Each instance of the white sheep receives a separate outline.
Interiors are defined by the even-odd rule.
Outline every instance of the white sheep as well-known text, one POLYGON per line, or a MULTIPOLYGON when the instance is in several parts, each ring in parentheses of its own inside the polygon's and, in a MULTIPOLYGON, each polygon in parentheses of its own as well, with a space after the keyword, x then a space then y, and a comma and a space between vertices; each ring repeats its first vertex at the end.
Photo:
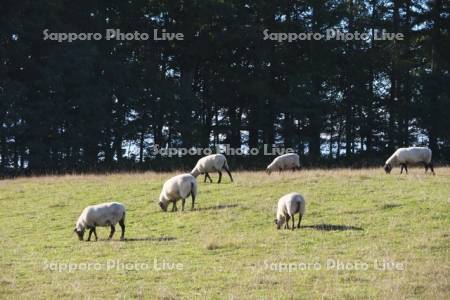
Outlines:
POLYGON ((300 168, 300 164, 299 157, 300 156, 295 153, 289 153, 282 155, 275 158, 270 165, 266 168, 266 173, 270 175, 271 173, 272 172, 278 170, 280 173, 283 169, 284 170, 292 169, 293 171, 300 168))
POLYGON ((300 228, 300 224, 303 217, 305 213, 306 202, 303 196, 297 193, 290 193, 285 195, 279 199, 277 207, 277 212, 275 222, 277 229, 280 229, 283 224, 285 224, 285 229, 289 229, 289 220, 292 219, 292 231, 295 227, 294 215, 299 212, 299 219, 298 223, 297 228, 300 228))
POLYGON ((427 173, 429 167, 434 176, 434 170, 432 162, 432 152, 429 148, 425 147, 410 147, 408 148, 399 148, 389 157, 385 163, 384 167, 385 173, 389 174, 394 166, 399 165, 401 166, 401 170, 400 174, 402 174, 404 168, 406 171, 408 174, 407 164, 424 164, 425 168, 425 173, 427 173))
POLYGON ((201 174, 205 174, 204 181, 205 183, 207 178, 209 178, 209 180, 212 184, 212 180, 209 174, 211 172, 218 172, 219 176, 218 183, 220 183, 222 178, 222 168, 228 173, 232 183, 233 180, 227 161, 224 155, 220 154, 213 154, 204 157, 198 160, 197 164, 191 172, 194 177, 198 177, 201 174))
POLYGON ((97 238, 96 227, 98 226, 103 227, 110 226, 111 230, 109 237, 111 239, 115 231, 115 226, 118 222, 122 231, 120 240, 124 240, 125 226, 125 207, 123 204, 116 202, 111 202, 109 203, 104 203, 96 205, 89 206, 84 209, 78 219, 74 230, 77 234, 81 242, 84 236, 85 229, 89 229, 89 235, 87 241, 89 241, 93 232, 96 240, 97 242, 97 238))
POLYGON ((197 193, 197 185, 196 178, 190 174, 182 174, 173 177, 166 181, 163 186, 162 190, 159 197, 159 205, 163 211, 167 211, 167 208, 170 202, 173 202, 172 211, 177 211, 176 203, 180 198, 182 201, 182 211, 184 211, 185 199, 191 195, 192 199, 192 206, 191 208, 193 211, 194 207, 195 200, 197 193))

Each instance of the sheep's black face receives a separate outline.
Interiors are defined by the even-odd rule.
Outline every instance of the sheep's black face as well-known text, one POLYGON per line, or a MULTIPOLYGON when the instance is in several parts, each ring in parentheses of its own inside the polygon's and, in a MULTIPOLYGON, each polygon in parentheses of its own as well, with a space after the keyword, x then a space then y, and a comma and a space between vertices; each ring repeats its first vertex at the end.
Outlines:
POLYGON ((276 220, 275 218, 274 223, 276 226, 276 227, 278 231, 281 227, 280 222, 278 222, 277 218, 276 220))
POLYGON ((267 168, 265 172, 266 172, 269 176, 271 172, 270 169, 267 168))
POLYGON ((77 230, 75 227, 74 232, 77 233, 78 237, 80 241, 83 241, 84 237, 84 232, 85 232, 84 230, 78 231, 77 230))
POLYGON ((390 173, 392 169, 391 165, 389 164, 385 164, 384 169, 386 173, 386 174, 390 174, 390 173))
POLYGON ((167 211, 167 204, 166 206, 163 202, 159 202, 159 204, 162 210, 165 212, 167 211))

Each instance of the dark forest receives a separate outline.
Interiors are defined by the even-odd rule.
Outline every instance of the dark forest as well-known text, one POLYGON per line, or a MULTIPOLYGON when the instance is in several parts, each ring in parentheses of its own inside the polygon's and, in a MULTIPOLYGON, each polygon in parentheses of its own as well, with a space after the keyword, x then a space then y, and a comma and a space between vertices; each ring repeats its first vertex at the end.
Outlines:
MULTIPOLYGON (((188 168, 199 156, 167 158, 153 153, 153 146, 176 148, 229 146, 235 148, 262 148, 264 144, 292 148, 300 155, 302 165, 307 167, 336 166, 379 166, 397 147, 423 145, 432 148, 435 163, 444 164, 450 162, 450 7, 447 1, 394 0, 340 1, 97 1, 35 0, 18 1, 2 0, 0 6, 0 169, 2 175, 129 170, 162 170, 188 168), (184 40, 95 40, 57 41, 43 38, 45 29, 54 33, 105 33, 108 29, 153 34, 155 30, 183 34, 184 40), (347 32, 367 33, 370 39, 276 41, 264 38, 263 30, 273 33, 323 33, 332 28, 347 32), (373 33, 374 32, 402 33, 404 40, 378 40, 373 33)), ((230 156, 231 165, 235 168, 259 169, 264 167, 273 156, 230 156)))

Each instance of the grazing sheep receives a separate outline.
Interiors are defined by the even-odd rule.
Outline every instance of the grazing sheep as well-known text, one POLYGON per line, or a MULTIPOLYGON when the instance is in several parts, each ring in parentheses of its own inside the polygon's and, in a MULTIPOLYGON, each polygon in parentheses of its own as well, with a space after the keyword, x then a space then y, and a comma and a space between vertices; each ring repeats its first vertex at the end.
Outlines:
POLYGON ((197 192, 197 185, 196 178, 190 174, 182 174, 173 177, 166 181, 163 186, 162 190, 159 197, 159 205, 163 211, 167 211, 168 203, 173 202, 172 211, 177 211, 176 201, 180 199, 182 200, 182 211, 184 211, 185 199, 191 195, 192 199, 192 205, 191 209, 193 210, 196 196, 197 192))
POLYGON ((279 199, 277 207, 277 211, 276 218, 274 222, 278 230, 285 222, 285 229, 289 229, 289 220, 292 219, 292 231, 295 227, 294 215, 299 212, 299 219, 298 223, 297 228, 300 228, 300 224, 303 217, 305 213, 305 207, 306 203, 304 197, 297 193, 291 193, 286 195, 285 195, 279 199))
POLYGON ((104 227, 109 226, 111 227, 111 231, 109 237, 111 239, 115 231, 115 226, 118 222, 122 231, 120 240, 124 240, 125 226, 125 207, 123 204, 116 202, 111 202, 109 203, 104 203, 96 205, 89 206, 84 209, 78 219, 74 230, 77 234, 81 242, 84 236, 85 229, 89 229, 89 235, 87 241, 90 241, 90 239, 93 232, 97 242, 96 226, 104 227))
POLYGON ((282 155, 275 158, 270 165, 266 168, 266 173, 270 175, 272 171, 276 171, 277 169, 280 173, 283 170, 292 169, 293 171, 300 168, 299 155, 298 155, 294 153, 289 153, 282 155))
POLYGON ((389 174, 394 166, 399 165, 401 166, 401 170, 400 174, 402 174, 404 168, 406 171, 408 174, 407 164, 424 164, 425 168, 425 173, 427 173, 429 167, 434 176, 435 175, 433 166, 432 161, 432 152, 429 148, 425 147, 410 147, 408 148, 401 148, 397 149, 391 157, 385 162, 384 169, 387 174, 389 174))
POLYGON ((227 161, 224 155, 220 154, 213 154, 204 157, 198 160, 197 164, 191 172, 194 177, 198 177, 201 174, 205 174, 204 181, 208 178, 212 184, 212 180, 209 174, 211 172, 218 172, 219 176, 218 183, 220 183, 222 178, 222 168, 228 173, 232 183, 233 180, 227 161))

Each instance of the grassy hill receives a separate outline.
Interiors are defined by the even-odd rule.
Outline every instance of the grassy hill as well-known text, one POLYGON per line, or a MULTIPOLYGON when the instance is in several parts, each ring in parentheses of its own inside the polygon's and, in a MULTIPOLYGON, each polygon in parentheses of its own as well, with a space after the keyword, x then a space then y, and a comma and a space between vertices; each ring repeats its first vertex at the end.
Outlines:
POLYGON ((262 172, 236 172, 234 184, 225 176, 221 185, 199 182, 199 193, 195 211, 190 211, 190 199, 186 211, 173 213, 162 213, 156 202, 163 182, 175 173, 118 174, 106 176, 71 176, 28 178, 0 181, 0 298, 32 297, 37 298, 109 298, 211 298, 215 299, 308 298, 341 299, 380 298, 426 298, 442 299, 450 297, 450 230, 450 168, 436 168, 437 176, 423 175, 423 169, 411 169, 409 175, 398 176, 398 169, 386 176, 381 168, 365 170, 316 170, 267 175, 262 172), (72 231, 77 218, 86 205, 115 200, 127 206, 126 241, 119 241, 120 229, 118 225, 113 241, 106 241, 110 229, 102 228, 97 229, 100 240, 96 242, 79 242, 72 231), (276 202, 282 195, 294 191, 302 193, 308 202, 300 231, 276 230, 274 223, 276 202))

